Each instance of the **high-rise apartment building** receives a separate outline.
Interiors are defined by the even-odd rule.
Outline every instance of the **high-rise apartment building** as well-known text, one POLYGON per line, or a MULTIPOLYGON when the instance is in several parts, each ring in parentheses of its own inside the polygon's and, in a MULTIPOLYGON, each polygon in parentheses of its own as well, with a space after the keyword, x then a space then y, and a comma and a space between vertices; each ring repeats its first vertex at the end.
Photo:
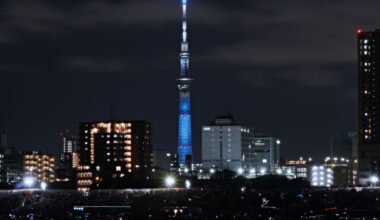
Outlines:
POLYGON ((202 162, 204 169, 212 169, 219 170, 228 169, 239 173, 246 172, 253 168, 253 164, 254 160, 253 156, 253 147, 252 143, 254 139, 254 129, 240 124, 236 124, 232 115, 230 114, 218 116, 218 117, 208 125, 202 127, 202 162))
POLYGON ((98 187, 103 181, 111 181, 116 178, 122 178, 128 175, 132 175, 140 179, 144 179, 149 178, 152 164, 152 126, 150 122, 146 121, 100 121, 96 122, 80 123, 79 134, 79 164, 77 177, 78 189, 85 190, 98 187))
POLYGON ((42 154, 43 153, 36 151, 32 151, 34 152, 26 153, 23 155, 23 159, 24 177, 33 177, 36 181, 41 182, 53 182, 55 179, 55 160, 54 156, 42 154))
POLYGON ((358 97, 358 139, 359 145, 358 149, 359 171, 359 180, 361 184, 368 184, 371 176, 380 174, 380 49, 380 30, 368 31, 358 30, 358 97))

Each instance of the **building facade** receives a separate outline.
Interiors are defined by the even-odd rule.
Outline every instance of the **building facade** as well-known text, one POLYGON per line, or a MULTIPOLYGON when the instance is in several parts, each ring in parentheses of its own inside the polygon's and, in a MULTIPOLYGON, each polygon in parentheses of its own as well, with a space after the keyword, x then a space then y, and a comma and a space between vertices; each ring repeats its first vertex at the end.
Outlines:
POLYGON ((380 48, 380 30, 368 31, 358 30, 358 111, 358 139, 359 145, 358 149, 359 171, 359 180, 361 184, 369 184, 371 176, 379 176, 380 172, 380 98, 380 51, 376 48, 380 48))
POLYGON ((274 173, 279 166, 280 156, 280 145, 281 143, 279 139, 272 137, 268 135, 262 134, 261 135, 257 134, 254 138, 252 142, 253 154, 253 167, 255 170, 255 172, 261 174, 274 173))
POLYGON ((3 175, 4 159, 4 155, 0 150, 0 182, 3 182, 1 180, 3 179, 2 175, 3 175))
POLYGON ((1 150, 3 150, 2 155, 3 153, 3 164, 1 172, 1 182, 12 183, 14 183, 21 182, 24 173, 23 170, 23 159, 22 155, 18 150, 13 147, 7 147, 3 149, 1 150))
POLYGON ((62 152, 65 153, 71 153, 76 152, 77 143, 77 139, 75 135, 74 134, 69 131, 71 130, 66 130, 59 134, 62 139, 62 152))
POLYGON ((171 162, 172 154, 164 150, 160 149, 157 149, 153 151, 153 168, 158 171, 169 171, 171 162))
POLYGON ((300 160, 289 160, 285 162, 285 165, 281 166, 281 172, 290 178, 301 178, 308 179, 309 175, 309 171, 311 166, 311 160, 305 160, 302 158, 298 159, 300 160))
POLYGON ((312 166, 310 171, 309 180, 312 186, 317 187, 329 187, 333 185, 334 183, 334 175, 333 171, 331 167, 327 167, 323 165, 317 166, 318 165, 313 165, 315 166, 312 166))
POLYGON ((207 126, 202 126, 202 163, 205 170, 215 169, 216 170, 221 170, 228 169, 237 172, 247 172, 252 169, 254 160, 252 143, 254 139, 254 129, 235 123, 233 116, 229 114, 219 116, 207 126))
POLYGON ((331 138, 331 158, 337 157, 340 158, 346 158, 352 160, 358 159, 357 158, 357 148, 358 144, 357 140, 357 136, 355 132, 348 132, 347 134, 343 134, 343 133, 339 136, 331 138))
POLYGON ((343 188, 356 185, 355 180, 353 175, 353 171, 352 164, 347 162, 331 162, 321 165, 313 165, 309 170, 308 174, 309 180, 312 186, 325 187, 331 187, 331 186, 343 188))
POLYGON ((76 180, 76 170, 79 165, 79 157, 77 151, 77 137, 72 133, 68 130, 64 130, 60 135, 62 142, 62 151, 60 155, 59 162, 59 166, 57 170, 56 168, 56 181, 59 182, 75 182, 76 180))
POLYGON ((97 122, 80 123, 79 136, 79 164, 77 177, 78 189, 87 189, 100 187, 103 182, 110 181, 132 175, 136 178, 141 179, 149 178, 152 166, 152 126, 150 122, 146 121, 101 121, 97 122))
POLYGON ((23 163, 24 177, 31 177, 35 179, 36 181, 41 182, 54 182, 55 180, 55 160, 54 156, 42 154, 43 153, 36 151, 34 151, 29 153, 25 153, 23 156, 23 163))

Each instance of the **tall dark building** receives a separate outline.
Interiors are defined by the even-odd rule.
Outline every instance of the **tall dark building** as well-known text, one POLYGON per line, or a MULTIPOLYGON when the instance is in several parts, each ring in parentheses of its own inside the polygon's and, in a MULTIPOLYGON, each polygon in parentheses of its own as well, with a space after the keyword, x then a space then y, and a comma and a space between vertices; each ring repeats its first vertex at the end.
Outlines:
POLYGON ((358 30, 358 97, 358 139, 359 145, 358 149, 359 169, 359 182, 366 185, 369 181, 371 175, 380 175, 380 49, 380 29, 373 31, 366 31, 358 30))
POLYGON ((5 182, 9 183, 20 182, 22 181, 23 171, 23 160, 22 155, 18 150, 13 147, 6 147, 3 151, 3 162, 1 172, 1 182, 5 182))
POLYGON ((78 189, 84 190, 98 187, 106 180, 110 181, 113 179, 124 178, 128 176, 133 176, 139 179, 149 179, 152 163, 152 126, 150 122, 146 121, 100 121, 96 122, 81 123, 79 130, 79 164, 77 177, 78 189))
POLYGON ((64 130, 60 135, 62 142, 62 151, 60 155, 59 163, 59 167, 57 168, 55 172, 56 176, 56 181, 59 182, 68 182, 72 183, 76 182, 76 169, 79 165, 79 160, 77 152, 77 137, 69 130, 64 130))
POLYGON ((345 158, 351 160, 356 160, 357 158, 357 136, 355 132, 349 132, 345 134, 343 132, 340 136, 334 137, 331 138, 331 158, 337 157, 338 158, 345 158))
POLYGON ((62 139, 63 142, 61 143, 63 144, 62 147, 63 147, 62 150, 63 153, 71 153, 76 152, 76 147, 77 143, 76 136, 69 131, 70 130, 64 130, 60 135, 62 139))
POLYGON ((0 150, 3 149, 7 148, 7 134, 3 131, 0 136, 0 150))

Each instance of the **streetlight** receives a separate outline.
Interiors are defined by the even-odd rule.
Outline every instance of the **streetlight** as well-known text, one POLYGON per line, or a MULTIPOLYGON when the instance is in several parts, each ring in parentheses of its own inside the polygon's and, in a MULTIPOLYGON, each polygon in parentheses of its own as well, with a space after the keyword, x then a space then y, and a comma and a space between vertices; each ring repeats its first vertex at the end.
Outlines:
POLYGON ((174 177, 172 176, 167 176, 165 179, 165 184, 167 188, 171 188, 175 185, 175 181, 176 182, 174 177))
POLYGON ((292 170, 290 169, 287 170, 287 175, 292 175, 292 170))
POLYGON ((186 180, 185 183, 186 188, 189 189, 190 189, 191 185, 191 182, 188 180, 186 180))
POLYGON ((266 169, 265 168, 261 168, 263 169, 260 169, 260 174, 263 175, 266 173, 266 169))
POLYGON ((47 188, 47 183, 45 182, 41 182, 40 187, 42 190, 46 190, 47 188))
POLYGON ((35 181, 33 177, 25 177, 23 181, 24 185, 28 187, 29 189, 34 185, 35 181))
POLYGON ((241 168, 238 169, 238 174, 241 175, 243 174, 244 170, 241 168))
POLYGON ((377 176, 371 176, 370 178, 370 182, 374 185, 372 186, 376 186, 376 185, 379 181, 379 177, 377 176))

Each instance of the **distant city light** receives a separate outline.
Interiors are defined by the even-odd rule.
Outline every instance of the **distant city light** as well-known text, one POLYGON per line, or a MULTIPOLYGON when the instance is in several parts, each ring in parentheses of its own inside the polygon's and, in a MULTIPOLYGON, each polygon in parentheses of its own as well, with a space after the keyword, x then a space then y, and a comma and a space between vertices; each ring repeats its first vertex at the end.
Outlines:
POLYGON ((188 180, 186 180, 185 183, 186 188, 189 189, 191 186, 191 182, 188 180))
POLYGON ((371 176, 370 178, 370 182, 373 184, 377 184, 379 181, 379 177, 377 176, 371 176))
POLYGON ((23 181, 24 185, 28 187, 29 188, 30 188, 34 185, 35 181, 33 177, 25 177, 23 181))
POLYGON ((265 168, 261 168, 263 169, 260 169, 260 172, 263 176, 266 172, 266 169, 265 168))
POLYGON ((167 188, 171 188, 175 185, 175 181, 176 182, 174 177, 172 176, 167 176, 165 179, 165 184, 167 188))
POLYGON ((41 182, 40 187, 42 190, 46 190, 47 188, 47 183, 45 182, 41 182))
POLYGON ((281 175, 282 174, 282 170, 281 169, 277 169, 277 171, 276 171, 278 175, 281 175))
POLYGON ((210 169, 210 173, 213 174, 215 173, 215 169, 210 169))
POLYGON ((238 174, 241 175, 243 174, 244 170, 241 168, 238 169, 238 174))

